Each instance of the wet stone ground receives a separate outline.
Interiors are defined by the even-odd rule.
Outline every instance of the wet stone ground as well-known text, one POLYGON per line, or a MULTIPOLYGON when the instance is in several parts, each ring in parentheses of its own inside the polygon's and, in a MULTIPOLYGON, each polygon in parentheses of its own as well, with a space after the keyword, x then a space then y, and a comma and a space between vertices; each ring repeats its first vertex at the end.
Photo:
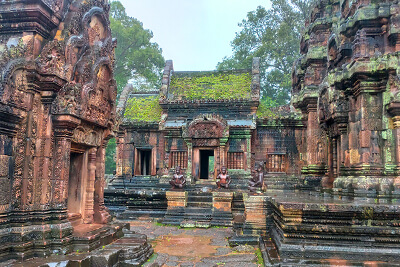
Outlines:
POLYGON ((133 221, 131 224, 131 230, 148 235, 148 240, 152 245, 154 249, 154 254, 144 266, 147 267, 165 267, 169 266, 192 267, 204 267, 223 266, 242 267, 263 266, 262 262, 257 256, 257 247, 249 246, 240 246, 231 248, 228 243, 228 238, 234 234, 232 228, 211 228, 205 229, 193 228, 181 228, 173 226, 163 226, 150 221, 146 222, 140 221, 133 221))

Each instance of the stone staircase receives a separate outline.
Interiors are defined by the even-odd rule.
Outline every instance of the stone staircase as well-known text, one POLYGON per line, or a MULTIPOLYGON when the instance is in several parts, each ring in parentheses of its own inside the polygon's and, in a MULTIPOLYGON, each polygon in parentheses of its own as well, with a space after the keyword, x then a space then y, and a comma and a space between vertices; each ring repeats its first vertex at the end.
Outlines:
POLYGON ((144 217, 149 218, 162 218, 165 214, 167 207, 165 193, 170 187, 170 185, 159 183, 159 178, 150 176, 136 176, 129 179, 114 179, 105 190, 105 204, 112 213, 120 220, 126 220, 139 219, 144 217))
POLYGON ((186 208, 185 206, 184 220, 180 224, 180 226, 185 227, 210 227, 210 223, 212 218, 212 192, 190 191, 188 193, 188 200, 186 208))
POLYGON ((76 252, 66 255, 53 255, 47 258, 37 258, 21 262, 13 261, 5 262, 3 266, 26 267, 37 267, 60 266, 88 267, 109 266, 118 266, 131 267, 142 266, 142 264, 148 260, 153 253, 153 249, 150 244, 147 243, 147 237, 124 228, 123 232, 124 236, 116 241, 107 245, 104 245, 90 252, 82 252, 78 250, 76 252))

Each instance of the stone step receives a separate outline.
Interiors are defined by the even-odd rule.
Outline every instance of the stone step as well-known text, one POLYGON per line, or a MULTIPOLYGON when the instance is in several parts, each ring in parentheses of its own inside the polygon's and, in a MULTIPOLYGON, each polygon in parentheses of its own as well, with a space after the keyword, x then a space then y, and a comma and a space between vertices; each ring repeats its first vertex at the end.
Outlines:
POLYGON ((187 207, 191 207, 208 208, 212 208, 212 202, 196 202, 188 201, 187 206, 187 207))
POLYGON ((212 196, 190 196, 189 194, 187 202, 188 201, 189 202, 203 202, 212 203, 213 199, 212 196))
POLYGON ((148 245, 146 236, 128 230, 124 230, 125 236, 108 245, 105 245, 90 252, 83 252, 77 251, 68 255, 61 255, 59 256, 53 255, 47 258, 37 258, 20 262, 13 262, 12 266, 21 267, 33 267, 64 266, 74 266, 78 267, 97 266, 140 266, 147 261, 153 253, 153 249, 149 243, 148 245))

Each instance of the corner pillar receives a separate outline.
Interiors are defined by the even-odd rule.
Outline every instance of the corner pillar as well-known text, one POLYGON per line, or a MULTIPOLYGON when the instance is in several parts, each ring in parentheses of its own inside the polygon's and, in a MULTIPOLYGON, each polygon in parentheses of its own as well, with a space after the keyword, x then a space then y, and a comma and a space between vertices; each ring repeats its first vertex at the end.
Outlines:
POLYGON ((97 154, 96 156, 97 149, 92 147, 89 151, 88 158, 89 159, 88 166, 88 171, 89 169, 86 190, 86 199, 85 204, 84 223, 93 223, 94 213, 94 194, 95 190, 94 183, 95 185, 96 167, 96 162, 97 154))
POLYGON ((105 176, 104 178, 105 172, 105 158, 106 142, 104 142, 97 151, 96 169, 95 173, 94 192, 94 222, 103 224, 107 223, 110 219, 110 215, 104 203, 104 198, 105 176))
POLYGON ((55 141, 53 173, 50 183, 51 185, 51 193, 50 197, 52 205, 56 207, 63 208, 67 208, 68 187, 69 177, 70 162, 71 146, 71 142, 73 134, 74 129, 79 125, 81 121, 77 118, 69 115, 60 115, 53 118, 55 141))

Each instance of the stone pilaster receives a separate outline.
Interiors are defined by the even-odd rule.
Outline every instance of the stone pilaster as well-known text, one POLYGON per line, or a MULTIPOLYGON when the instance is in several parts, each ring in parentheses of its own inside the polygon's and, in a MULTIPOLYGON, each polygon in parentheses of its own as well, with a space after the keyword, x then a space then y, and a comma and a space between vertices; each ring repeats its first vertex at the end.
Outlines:
POLYGON ((94 188, 95 189, 94 196, 94 222, 99 223, 106 224, 110 219, 110 215, 107 210, 104 204, 104 196, 105 176, 104 178, 105 170, 105 149, 106 145, 104 142, 101 147, 99 147, 97 151, 96 170, 96 174, 94 188))
POLYGON ((186 177, 187 184, 189 184, 194 183, 193 178, 192 172, 193 164, 193 157, 192 159, 193 153, 193 148, 192 139, 188 138, 185 139, 185 140, 187 147, 187 160, 186 177))
POLYGON ((73 134, 73 130, 80 124, 80 120, 73 116, 67 115, 60 115, 53 118, 55 142, 53 171, 52 178, 50 182, 52 188, 51 193, 51 201, 52 205, 62 208, 66 208, 68 193, 69 170, 70 166, 71 142, 73 134))
POLYGON ((95 182, 96 168, 96 164, 97 154, 96 156, 97 149, 92 147, 89 151, 88 158, 88 173, 86 189, 86 196, 84 218, 84 222, 87 223, 93 223, 94 211, 94 196, 95 188, 94 186, 95 182))

